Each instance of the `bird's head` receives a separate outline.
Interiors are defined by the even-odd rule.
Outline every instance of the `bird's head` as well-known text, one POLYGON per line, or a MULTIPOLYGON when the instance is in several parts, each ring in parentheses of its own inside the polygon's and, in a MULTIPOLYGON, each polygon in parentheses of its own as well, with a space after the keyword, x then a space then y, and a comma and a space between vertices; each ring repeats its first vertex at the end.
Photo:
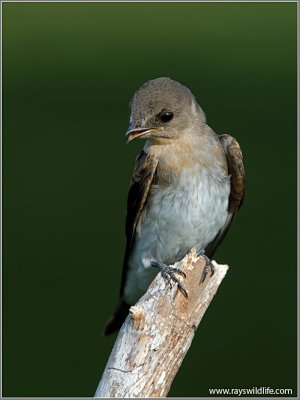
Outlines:
POLYGON ((162 143, 179 138, 194 127, 205 122, 205 114, 188 88, 169 78, 164 77, 151 80, 142 85, 135 93, 130 103, 131 113, 128 132, 126 134, 129 142, 136 138, 141 138, 148 139, 155 143, 162 143))

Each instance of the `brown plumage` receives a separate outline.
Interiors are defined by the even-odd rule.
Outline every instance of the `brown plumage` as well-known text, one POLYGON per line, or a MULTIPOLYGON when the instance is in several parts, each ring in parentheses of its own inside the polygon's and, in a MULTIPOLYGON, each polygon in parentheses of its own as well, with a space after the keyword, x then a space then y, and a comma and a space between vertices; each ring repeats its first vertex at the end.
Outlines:
MULTIPOLYGON (((156 133, 157 127, 144 150, 137 157, 128 196, 126 226, 126 244, 120 293, 120 299, 117 309, 103 331, 107 335, 119 329, 127 315, 130 306, 124 299, 124 290, 128 275, 128 267, 130 258, 134 249, 137 229, 144 222, 140 218, 143 214, 143 219, 147 218, 147 213, 142 214, 151 201, 152 190, 157 190, 161 185, 165 186, 169 184, 164 174, 168 176, 173 174, 169 181, 176 181, 180 175, 181 171, 189 167, 185 165, 189 162, 192 164, 196 162, 197 153, 193 152, 194 145, 188 149, 192 140, 177 140, 178 148, 183 149, 186 142, 187 150, 178 153, 180 158, 176 159, 177 152, 176 147, 170 147, 173 139, 171 135, 162 130, 163 134, 161 137, 156 133), (166 163, 172 156, 174 168, 168 172, 166 163), (168 154, 169 148, 174 150, 168 154)), ((202 142, 210 151, 201 153, 199 163, 204 169, 222 171, 230 176, 230 190, 226 221, 214 238, 205 247, 205 252, 208 257, 212 257, 216 249, 225 236, 233 219, 243 202, 245 185, 245 176, 241 149, 237 141, 229 135, 216 136, 205 123, 205 116, 198 104, 199 110, 199 129, 203 138, 202 142)), ((142 118, 140 111, 138 115, 140 126, 142 118)), ((143 129, 147 134, 149 130, 143 129)), ((139 133, 139 137, 145 133, 139 133)), ((183 96, 187 96, 185 91, 183 96)), ((183 118, 180 122, 182 125, 183 118)))
POLYGON ((227 221, 216 237, 205 249, 205 254, 210 258, 212 257, 216 249, 224 238, 232 222, 234 217, 242 205, 243 203, 245 191, 245 175, 242 152, 237 140, 228 134, 223 134, 218 136, 226 157, 228 169, 230 177, 231 189, 229 198, 228 213, 227 221))

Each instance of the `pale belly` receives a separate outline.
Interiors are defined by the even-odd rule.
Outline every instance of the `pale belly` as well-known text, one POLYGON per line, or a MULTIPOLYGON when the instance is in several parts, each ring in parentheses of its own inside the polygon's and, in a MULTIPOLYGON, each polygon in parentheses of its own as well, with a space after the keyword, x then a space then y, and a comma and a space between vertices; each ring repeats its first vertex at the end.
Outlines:
POLYGON ((126 301, 133 303, 145 292, 158 271, 156 268, 151 267, 151 260, 156 260, 168 265, 173 264, 183 258, 190 249, 195 246, 198 251, 203 250, 215 237, 224 224, 228 215, 228 202, 230 190, 230 182, 229 177, 220 177, 217 173, 213 175, 204 170, 199 173, 188 173, 182 176, 175 186, 163 187, 154 187, 151 193, 150 204, 142 213, 136 232, 134 247, 128 264, 129 270, 124 292, 126 301))

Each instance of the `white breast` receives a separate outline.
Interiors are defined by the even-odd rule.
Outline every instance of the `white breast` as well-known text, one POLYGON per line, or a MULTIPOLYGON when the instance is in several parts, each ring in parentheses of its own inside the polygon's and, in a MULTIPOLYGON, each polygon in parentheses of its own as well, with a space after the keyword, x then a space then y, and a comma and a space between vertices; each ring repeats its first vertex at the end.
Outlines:
POLYGON ((206 247, 215 237, 224 224, 228 215, 228 202, 230 190, 230 178, 209 170, 198 165, 183 172, 177 182, 170 186, 154 186, 151 191, 150 197, 142 214, 136 230, 135 244, 129 262, 129 281, 125 288, 125 294, 130 292, 129 286, 139 287, 142 291, 146 290, 150 282, 158 271, 150 266, 149 260, 153 258, 168 265, 178 261, 194 246, 200 251, 206 247))

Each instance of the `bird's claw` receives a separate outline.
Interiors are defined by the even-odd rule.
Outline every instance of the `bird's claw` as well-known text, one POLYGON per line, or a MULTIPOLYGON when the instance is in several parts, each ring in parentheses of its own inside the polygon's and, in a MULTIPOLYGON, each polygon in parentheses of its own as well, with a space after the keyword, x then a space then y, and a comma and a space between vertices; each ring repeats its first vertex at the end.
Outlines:
POLYGON ((172 280, 176 283, 178 288, 184 296, 185 297, 187 298, 188 296, 187 292, 177 277, 176 274, 178 274, 184 277, 185 279, 186 275, 181 269, 175 267, 171 267, 162 263, 156 261, 152 261, 152 266, 159 268, 164 279, 165 279, 167 286, 168 284, 170 288, 172 288, 172 284, 171 282, 172 280))
POLYGON ((214 274, 215 270, 215 268, 211 260, 206 255, 204 251, 202 251, 197 254, 200 255, 205 259, 205 265, 200 281, 200 283, 202 283, 204 282, 209 271, 211 272, 211 276, 214 274))

